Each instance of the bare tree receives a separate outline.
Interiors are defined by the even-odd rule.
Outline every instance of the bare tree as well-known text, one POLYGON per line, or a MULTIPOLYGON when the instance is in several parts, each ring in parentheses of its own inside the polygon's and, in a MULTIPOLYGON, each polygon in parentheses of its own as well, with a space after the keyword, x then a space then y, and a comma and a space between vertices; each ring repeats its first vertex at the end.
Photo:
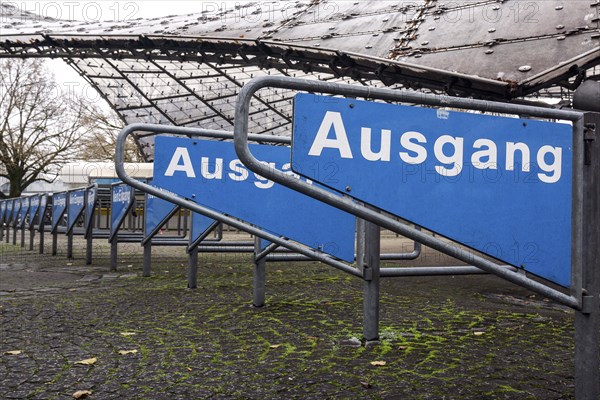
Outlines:
MULTIPOLYGON (((77 153, 79 142, 89 129, 89 120, 85 118, 86 102, 78 96, 61 91, 52 74, 40 60, 32 59, 19 60, 15 59, 6 59, 0 63, 0 176, 7 178, 10 185, 9 197, 19 196, 25 188, 35 181, 41 180, 51 182, 47 175, 71 158, 77 153)), ((6 196, 0 192, 1 198, 6 196)))
MULTIPOLYGON (((78 155, 81 159, 89 161, 112 161, 114 158, 117 137, 124 125, 123 121, 111 110, 105 110, 95 105, 88 105, 85 112, 85 116, 91 131, 83 138, 81 149, 78 155)), ((131 141, 127 141, 125 148, 125 162, 144 162, 143 157, 137 145, 131 141)))

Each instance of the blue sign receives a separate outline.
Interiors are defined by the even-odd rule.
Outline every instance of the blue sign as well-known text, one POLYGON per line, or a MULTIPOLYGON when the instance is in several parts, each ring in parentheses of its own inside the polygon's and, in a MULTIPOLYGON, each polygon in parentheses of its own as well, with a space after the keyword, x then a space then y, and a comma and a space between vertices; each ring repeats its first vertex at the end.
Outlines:
POLYGON ((38 213, 39 208, 40 204, 40 195, 37 195, 30 197, 29 210, 29 223, 32 227, 35 223, 35 219, 38 213))
POLYGON ((17 198, 13 199, 13 204, 12 213, 13 211, 12 220, 13 225, 15 228, 18 224, 19 220, 19 215, 21 207, 21 203, 20 198, 17 198))
POLYGON ((5 221, 6 205, 6 201, 4 200, 0 200, 0 223, 2 223, 5 221))
POLYGON ((6 201, 5 220, 5 221, 8 226, 12 221, 12 212, 14 205, 14 199, 9 199, 7 200, 6 201))
POLYGON ((133 203, 133 194, 134 196, 133 188, 123 183, 119 184, 112 185, 111 198, 111 238, 115 236, 125 217, 129 211, 133 203))
POLYGON ((47 206, 48 198, 48 196, 44 194, 40 196, 39 213, 39 217, 38 222, 40 226, 40 230, 44 229, 43 226, 45 224, 44 220, 47 206))
POLYGON ((53 233, 61 222, 63 217, 66 210, 66 200, 67 202, 66 191, 61 193, 57 193, 52 195, 52 220, 51 225, 53 233))
POLYGON ((85 207, 85 189, 82 189, 69 192, 69 198, 67 214, 67 232, 71 231, 79 218, 82 214, 85 207))
MULTIPOLYGON (((283 236, 350 262, 354 261, 354 241, 355 221, 354 217, 335 208, 317 201, 249 171, 237 158, 232 143, 203 140, 196 140, 159 136, 155 141, 154 185, 171 191, 212 209, 250 223, 279 236, 283 236)), ((270 165, 290 172, 289 148, 278 146, 258 146, 253 146, 255 154, 270 165)))
POLYGON ((198 213, 192 212, 191 225, 190 240, 190 244, 197 242, 200 237, 206 234, 208 230, 216 221, 203 215, 198 213))
POLYGON ((572 127, 564 124, 344 99, 333 99, 307 94, 300 94, 295 97, 294 113, 292 164, 295 172, 498 259, 538 275, 566 287, 570 286, 572 146, 572 127))
POLYGON ((145 222, 144 231, 145 237, 152 236, 166 223, 169 216, 178 206, 160 198, 148 194, 146 197, 145 222))
POLYGON ((29 209, 29 197, 21 197, 20 202, 20 209, 18 218, 19 226, 22 227, 24 226, 29 209))
POLYGON ((88 230, 92 223, 92 219, 94 215, 97 197, 97 186, 92 186, 87 189, 86 195, 85 218, 85 226, 88 230))

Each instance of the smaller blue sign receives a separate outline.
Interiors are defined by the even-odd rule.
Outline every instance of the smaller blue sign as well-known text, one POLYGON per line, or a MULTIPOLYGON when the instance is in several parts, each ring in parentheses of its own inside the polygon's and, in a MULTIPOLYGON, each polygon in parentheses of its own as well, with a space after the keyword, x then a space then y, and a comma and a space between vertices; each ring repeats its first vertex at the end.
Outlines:
POLYGON ((165 224, 168 217, 178 206, 160 198, 148 194, 146 197, 145 219, 144 234, 145 238, 154 236, 161 227, 165 224))
POLYGON ((97 196, 97 186, 92 186, 87 189, 86 194, 85 218, 85 223, 86 231, 91 226, 92 220, 94 213, 96 204, 97 196))
POLYGON ((6 201, 4 200, 0 200, 0 223, 3 223, 5 219, 6 205, 6 201))
POLYGON ((14 200, 12 199, 8 199, 7 201, 6 199, 5 218, 5 222, 8 226, 10 224, 12 220, 12 216, 13 204, 14 200))
POLYGON ((48 199, 48 196, 44 194, 40 196, 39 211, 39 216, 38 223, 40 227, 40 231, 45 228, 43 228, 45 223, 44 219, 45 217, 48 199))
POLYGON ((132 205, 134 192, 133 193, 133 188, 123 183, 112 186, 111 197, 111 240, 116 234, 119 228, 123 222, 132 205))
POLYGON ((198 241, 199 238, 207 233, 207 230, 211 228, 211 227, 216 221, 203 215, 198 213, 192 212, 192 217, 190 237, 190 244, 193 244, 198 241))
POLYGON ((85 205, 85 189, 82 189, 69 192, 69 197, 67 213, 67 231, 71 231, 79 218, 83 212, 85 205))
POLYGON ((16 198, 11 202, 13 202, 12 215, 12 223, 15 228, 18 224, 18 219, 21 206, 20 198, 16 198))
POLYGON ((62 219, 66 210, 66 203, 67 199, 66 192, 58 193, 52 195, 52 222, 51 220, 52 233, 56 230, 62 219))
POLYGON ((24 226, 29 209, 29 197, 22 197, 20 201, 20 205, 19 218, 18 223, 19 227, 23 227, 24 226))
POLYGON ((29 209, 29 223, 32 227, 35 223, 35 219, 38 213, 40 202, 40 195, 36 195, 31 197, 30 196, 29 209))

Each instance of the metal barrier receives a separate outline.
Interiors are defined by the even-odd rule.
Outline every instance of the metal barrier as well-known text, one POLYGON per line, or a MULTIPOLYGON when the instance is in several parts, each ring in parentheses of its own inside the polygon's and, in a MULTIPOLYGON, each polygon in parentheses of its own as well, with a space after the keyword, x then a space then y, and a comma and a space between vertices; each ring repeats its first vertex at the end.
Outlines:
MULTIPOLYGON (((575 111, 559 110, 423 94, 403 91, 346 85, 278 77, 263 77, 252 80, 241 89, 236 106, 235 127, 235 148, 240 160, 252 171, 259 174, 264 174, 274 181, 352 214, 366 221, 367 233, 365 241, 370 242, 364 255, 367 267, 378 280, 379 268, 373 256, 377 251, 376 234, 380 226, 388 229, 524 287, 576 310, 576 350, 575 354, 577 398, 585 399, 598 398, 600 390, 598 374, 599 364, 599 341, 600 309, 599 305, 600 279, 598 264, 598 250, 600 218, 598 210, 600 199, 600 152, 594 140, 596 130, 600 123, 599 114, 586 114, 575 111), (387 215, 350 197, 340 197, 318 187, 293 178, 281 171, 266 168, 252 153, 248 145, 248 122, 251 100, 256 92, 265 87, 338 95, 354 98, 376 99, 386 101, 438 106, 571 121, 574 125, 572 130, 573 172, 572 180, 571 283, 569 294, 532 279, 514 268, 506 268, 468 250, 448 244, 439 239, 399 222, 387 215), (592 243, 589 249, 583 251, 583 233, 592 243)), ((387 276, 401 276, 405 274, 403 270, 388 271, 387 276)), ((373 291, 373 301, 377 301, 377 286, 373 291)))

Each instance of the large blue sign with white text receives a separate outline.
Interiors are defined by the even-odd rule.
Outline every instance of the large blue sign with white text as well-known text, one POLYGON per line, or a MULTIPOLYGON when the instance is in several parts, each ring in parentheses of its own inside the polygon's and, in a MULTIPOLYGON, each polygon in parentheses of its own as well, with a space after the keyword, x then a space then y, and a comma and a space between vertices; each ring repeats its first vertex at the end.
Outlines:
POLYGON ((85 207, 85 189, 82 189, 69 192, 69 203, 67 213, 67 231, 71 231, 79 218, 82 214, 85 207))
POLYGON ((292 156, 292 164, 295 172, 510 264, 524 269, 566 287, 570 286, 572 147, 572 127, 564 124, 353 100, 301 94, 295 96, 292 156))
POLYGON ((112 185, 111 198, 111 239, 114 237, 125 218, 131 207, 133 202, 133 188, 123 183, 119 184, 112 185))
POLYGON ((58 226, 62 221, 62 219, 66 210, 67 195, 66 192, 61 193, 53 194, 52 199, 52 231, 55 231, 58 226))
MULTIPOLYGON (((246 169, 236 156, 232 143, 158 136, 155 143, 154 179, 153 185, 169 190, 214 210, 250 223, 279 236, 283 236, 350 262, 354 260, 354 238, 355 218, 346 213, 282 186, 264 177, 259 176, 246 169)), ((254 145, 253 150, 260 159, 274 167, 291 172, 289 160, 289 148, 278 146, 262 146, 254 145)))

